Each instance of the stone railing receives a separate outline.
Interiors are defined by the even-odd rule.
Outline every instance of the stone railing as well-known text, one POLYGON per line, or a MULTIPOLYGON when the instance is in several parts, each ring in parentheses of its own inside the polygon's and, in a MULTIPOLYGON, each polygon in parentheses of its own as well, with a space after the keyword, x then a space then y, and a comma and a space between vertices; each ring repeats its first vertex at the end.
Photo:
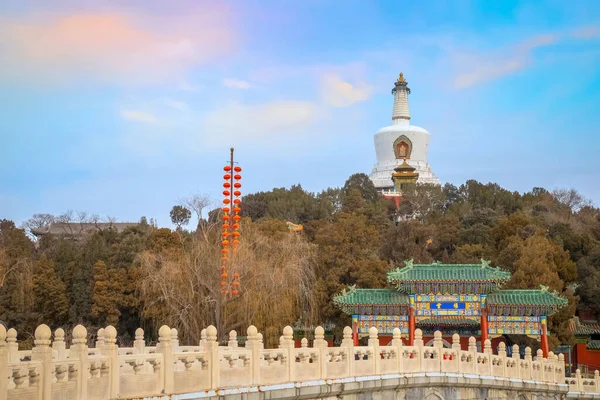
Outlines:
POLYGON ((264 349, 261 335, 253 325, 248 328, 245 346, 239 348, 236 331, 230 332, 227 346, 218 346, 216 327, 210 326, 202 332, 202 338, 198 346, 180 346, 176 330, 163 325, 159 331, 159 341, 156 347, 145 347, 143 330, 137 329, 133 347, 118 347, 116 343, 117 331, 112 326, 99 330, 95 348, 88 348, 86 329, 80 325, 74 328, 70 348, 65 345, 65 331, 57 328, 51 341, 51 329, 43 324, 35 330, 35 347, 30 351, 18 350, 17 333, 13 328, 7 332, 0 324, 0 377, 0 399, 19 400, 79 399, 96 400, 146 397, 208 391, 220 389, 278 385, 292 382, 327 381, 343 378, 399 375, 412 376, 420 374, 461 374, 466 377, 513 380, 566 389, 567 383, 571 392, 600 392, 600 378, 597 372, 593 379, 582 378, 580 372, 574 377, 565 378, 564 358, 551 353, 544 359, 540 350, 534 358, 529 347, 521 360, 517 346, 509 358, 502 342, 497 353, 493 355, 490 340, 485 340, 483 353, 477 352, 475 338, 470 337, 468 350, 461 350, 459 336, 454 334, 452 348, 444 348, 440 332, 435 332, 433 346, 424 346, 421 331, 415 330, 415 346, 404 346, 398 329, 394 331, 393 339, 389 345, 380 347, 376 328, 370 328, 368 346, 353 346, 352 329, 346 326, 341 347, 328 347, 323 328, 317 326, 312 348, 304 338, 299 348, 295 348, 292 327, 285 327, 278 348, 264 349))

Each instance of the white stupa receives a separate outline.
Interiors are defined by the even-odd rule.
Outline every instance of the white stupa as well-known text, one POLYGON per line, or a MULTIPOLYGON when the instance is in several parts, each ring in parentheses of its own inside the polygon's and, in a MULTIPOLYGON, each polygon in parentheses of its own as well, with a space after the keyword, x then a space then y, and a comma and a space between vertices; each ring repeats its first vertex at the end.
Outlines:
POLYGON ((428 183, 440 185, 440 181, 433 173, 427 161, 427 155, 430 135, 428 131, 420 127, 410 124, 411 117, 408 102, 408 95, 410 91, 402 72, 393 87, 394 102, 392 116, 392 125, 382 128, 375 134, 374 138, 377 162, 369 176, 376 188, 386 196, 396 196, 400 194, 394 186, 392 175, 396 167, 402 164, 405 160, 410 166, 414 167, 419 175, 417 183, 428 183))

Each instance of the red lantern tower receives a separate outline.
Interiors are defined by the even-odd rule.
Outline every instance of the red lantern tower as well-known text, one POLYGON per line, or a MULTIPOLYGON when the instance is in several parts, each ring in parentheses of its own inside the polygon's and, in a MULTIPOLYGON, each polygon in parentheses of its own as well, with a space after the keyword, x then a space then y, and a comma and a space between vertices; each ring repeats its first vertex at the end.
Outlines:
POLYGON ((227 265, 232 263, 231 254, 237 252, 240 241, 240 233, 239 231, 241 206, 241 177, 240 172, 242 171, 241 167, 234 165, 234 149, 230 148, 230 163, 224 167, 225 175, 224 173, 223 193, 224 197, 223 202, 222 248, 221 269, 221 292, 224 296, 230 294, 234 296, 238 295, 240 289, 239 274, 235 272, 231 278, 227 272, 227 265))

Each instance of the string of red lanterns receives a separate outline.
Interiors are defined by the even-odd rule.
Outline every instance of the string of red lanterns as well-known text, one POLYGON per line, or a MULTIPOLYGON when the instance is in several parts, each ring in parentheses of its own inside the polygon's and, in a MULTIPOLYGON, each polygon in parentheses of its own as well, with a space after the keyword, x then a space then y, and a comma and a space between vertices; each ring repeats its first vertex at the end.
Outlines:
POLYGON ((235 272, 231 280, 231 293, 229 290, 229 275, 227 272, 227 264, 231 264, 231 260, 230 255, 237 252, 240 242, 240 233, 239 229, 240 225, 241 199, 241 177, 240 172, 243 170, 238 166, 234 166, 233 148, 231 148, 230 164, 223 168, 225 172, 224 176, 223 191, 223 228, 221 244, 222 245, 221 272, 221 293, 224 295, 230 294, 235 296, 239 294, 240 285, 239 278, 239 274, 235 272))

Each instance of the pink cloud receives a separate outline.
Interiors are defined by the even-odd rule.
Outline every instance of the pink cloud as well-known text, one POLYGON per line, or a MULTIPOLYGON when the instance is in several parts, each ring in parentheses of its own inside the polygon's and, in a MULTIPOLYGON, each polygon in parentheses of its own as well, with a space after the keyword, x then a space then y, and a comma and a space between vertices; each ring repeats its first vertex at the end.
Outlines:
POLYGON ((76 14, 58 17, 50 20, 35 19, 23 20, 0 19, 0 36, 5 39, 0 44, 0 75, 11 78, 55 80, 69 80, 75 78, 133 84, 158 83, 173 80, 179 81, 193 67, 222 58, 234 51, 237 40, 229 12, 223 9, 179 18, 133 18, 119 13, 89 14, 76 14))

